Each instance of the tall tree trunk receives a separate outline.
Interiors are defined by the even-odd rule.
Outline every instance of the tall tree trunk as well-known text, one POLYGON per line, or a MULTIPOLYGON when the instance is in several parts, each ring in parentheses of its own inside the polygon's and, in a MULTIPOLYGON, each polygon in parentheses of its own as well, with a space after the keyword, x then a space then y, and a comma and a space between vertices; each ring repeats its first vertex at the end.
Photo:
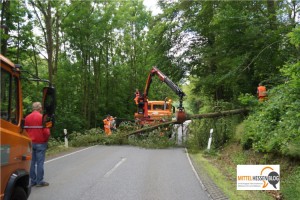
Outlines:
POLYGON ((275 0, 267 0, 267 5, 268 15, 269 19, 270 29, 275 30, 277 29, 276 16, 276 9, 275 0))
MULTIPOLYGON (((2 4, 1 17, 1 29, 3 29, 2 31, 7 35, 8 35, 9 28, 8 30, 8 25, 10 22, 10 15, 11 17, 10 10, 10 1, 8 0, 3 0, 2 4)), ((5 37, 1 36, 1 54, 3 54, 5 56, 7 53, 7 37, 5 37)))
POLYGON ((106 52, 105 58, 106 56, 105 64, 106 70, 105 74, 106 72, 106 101, 105 105, 106 109, 108 108, 109 100, 109 85, 110 87, 109 82, 109 54, 108 56, 109 52, 109 37, 107 33, 107 40, 106 49, 104 50, 106 50, 105 54, 106 52))
POLYGON ((52 82, 53 80, 53 44, 53 40, 52 27, 52 23, 51 6, 51 1, 49 0, 47 6, 46 14, 44 15, 45 19, 46 31, 46 38, 45 44, 46 42, 46 48, 48 56, 48 63, 49 81, 52 82))
POLYGON ((46 48, 47 56, 48 71, 49 81, 53 83, 54 67, 54 54, 53 33, 53 23, 55 19, 53 19, 51 11, 52 7, 51 2, 51 0, 49 0, 45 3, 39 0, 35 1, 31 0, 30 2, 34 9, 35 14, 38 19, 40 26, 43 32, 43 35, 46 48), (36 8, 41 12, 43 16, 39 16, 39 14, 36 10, 36 8))

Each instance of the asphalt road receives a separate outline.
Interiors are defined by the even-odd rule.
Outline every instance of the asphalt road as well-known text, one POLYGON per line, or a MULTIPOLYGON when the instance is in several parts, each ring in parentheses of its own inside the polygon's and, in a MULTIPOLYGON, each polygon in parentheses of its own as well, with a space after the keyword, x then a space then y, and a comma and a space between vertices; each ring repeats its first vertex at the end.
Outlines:
POLYGON ((154 150, 128 146, 95 146, 49 160, 45 164, 45 181, 49 182, 51 186, 45 187, 33 187, 29 200, 128 200, 205 200, 209 199, 208 194, 204 191, 198 178, 194 172, 184 148, 178 148, 154 150))

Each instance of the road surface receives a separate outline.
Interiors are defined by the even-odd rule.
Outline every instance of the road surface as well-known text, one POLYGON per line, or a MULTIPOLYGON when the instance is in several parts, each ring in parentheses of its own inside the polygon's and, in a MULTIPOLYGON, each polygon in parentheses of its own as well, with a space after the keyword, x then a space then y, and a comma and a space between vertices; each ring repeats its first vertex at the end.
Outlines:
POLYGON ((46 161, 45 166, 45 181, 49 182, 51 186, 45 187, 33 187, 29 200, 129 200, 209 200, 208 194, 202 188, 201 182, 194 172, 184 148, 160 149, 158 150, 127 146, 94 146, 92 147, 46 161))

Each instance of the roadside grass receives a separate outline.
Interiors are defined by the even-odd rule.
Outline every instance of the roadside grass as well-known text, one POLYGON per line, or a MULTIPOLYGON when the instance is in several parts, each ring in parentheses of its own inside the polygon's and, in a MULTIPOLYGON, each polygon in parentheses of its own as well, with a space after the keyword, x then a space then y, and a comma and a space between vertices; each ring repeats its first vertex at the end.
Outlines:
MULTIPOLYGON (((236 131, 234 137, 224 146, 217 150, 213 149, 209 152, 205 151, 190 154, 197 164, 203 167, 216 184, 225 194, 230 199, 271 199, 275 199, 280 200, 284 199, 291 200, 300 200, 300 160, 288 158, 288 157, 270 153, 261 153, 250 150, 245 150, 242 148, 241 141, 244 130, 244 125, 242 123, 236 127, 236 131), (240 191, 236 190, 236 166, 240 164, 263 165, 280 165, 280 191, 240 191)), ((188 152, 195 152, 195 150, 191 151, 188 152)))
POLYGON ((218 187, 222 190, 227 197, 232 200, 242 200, 240 199, 247 200, 259 199, 262 200, 269 200, 274 199, 263 191, 246 191, 236 190, 236 169, 233 168, 229 166, 223 165, 222 170, 213 163, 217 160, 217 156, 208 156, 203 152, 199 153, 194 153, 190 154, 191 157, 196 165, 197 165, 201 166, 204 170, 218 187))
POLYGON ((50 156, 61 153, 61 152, 65 152, 70 150, 70 148, 66 148, 64 142, 58 139, 50 138, 50 140, 48 142, 48 148, 46 152, 46 156, 50 156))
POLYGON ((299 200, 300 198, 300 166, 298 165, 299 166, 293 169, 289 172, 284 172, 288 174, 288 176, 284 178, 281 177, 281 191, 283 195, 283 198, 289 200, 299 200))

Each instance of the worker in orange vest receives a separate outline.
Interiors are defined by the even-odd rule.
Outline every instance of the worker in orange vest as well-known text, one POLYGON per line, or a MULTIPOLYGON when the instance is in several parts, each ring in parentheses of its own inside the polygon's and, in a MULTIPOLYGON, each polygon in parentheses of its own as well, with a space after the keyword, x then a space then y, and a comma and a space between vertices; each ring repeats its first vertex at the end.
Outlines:
POLYGON ((267 97, 267 93, 265 85, 264 87, 260 82, 259 85, 257 89, 258 100, 261 102, 265 101, 267 97))
POLYGON ((135 96, 134 101, 135 99, 136 104, 138 104, 138 102, 140 94, 138 89, 136 89, 135 96))
POLYGON ((138 105, 138 112, 139 114, 143 114, 144 112, 144 108, 143 110, 144 104, 144 94, 142 95, 140 95, 140 93, 138 89, 136 89, 135 96, 134 100, 135 100, 136 105, 138 105))
POLYGON ((111 124, 110 115, 106 115, 108 116, 103 120, 105 133, 107 136, 111 135, 111 124))
POLYGON ((116 129, 116 119, 117 117, 110 116, 110 120, 109 118, 110 122, 110 127, 111 131, 115 131, 116 129))

